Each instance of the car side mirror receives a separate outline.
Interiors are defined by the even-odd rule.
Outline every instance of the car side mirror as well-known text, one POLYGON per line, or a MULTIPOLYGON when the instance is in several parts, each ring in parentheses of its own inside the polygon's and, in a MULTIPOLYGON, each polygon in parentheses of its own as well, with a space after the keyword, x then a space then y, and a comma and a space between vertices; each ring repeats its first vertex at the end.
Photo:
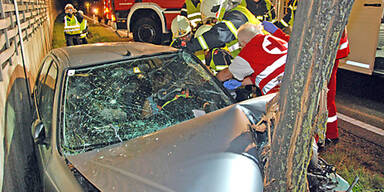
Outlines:
POLYGON ((32 133, 34 141, 37 144, 42 144, 44 145, 49 144, 45 141, 46 139, 46 133, 44 125, 40 120, 35 120, 32 126, 32 133))

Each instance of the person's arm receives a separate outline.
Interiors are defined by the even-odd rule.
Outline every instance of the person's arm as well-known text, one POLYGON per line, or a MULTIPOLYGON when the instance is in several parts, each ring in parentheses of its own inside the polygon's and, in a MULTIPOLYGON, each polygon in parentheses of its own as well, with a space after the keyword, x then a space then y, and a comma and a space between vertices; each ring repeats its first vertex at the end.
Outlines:
POLYGON ((180 15, 187 17, 188 16, 187 11, 186 3, 184 3, 182 8, 181 11, 180 15))
POLYGON ((285 33, 280 29, 278 29, 274 32, 276 33, 271 34, 274 36, 284 40, 287 42, 289 42, 290 38, 290 36, 285 33))
POLYGON ((219 72, 218 72, 216 76, 218 80, 222 82, 232 78, 233 76, 231 72, 230 72, 228 68, 227 68, 223 70, 219 72))
POLYGON ((246 77, 242 82, 242 86, 250 85, 254 85, 254 81, 253 83, 250 77, 246 77))
POLYGON ((81 15, 78 11, 77 13, 76 11, 75 16, 80 24, 82 22, 84 18, 83 19, 83 15, 81 15))
POLYGON ((264 28, 264 30, 265 30, 270 33, 274 36, 284 40, 288 42, 290 38, 290 36, 286 34, 280 29, 275 25, 272 23, 267 21, 263 21, 262 24, 264 28))
POLYGON ((350 52, 349 44, 346 30, 344 29, 342 36, 340 40, 339 45, 337 52, 336 59, 340 59, 344 58, 348 56, 350 52))

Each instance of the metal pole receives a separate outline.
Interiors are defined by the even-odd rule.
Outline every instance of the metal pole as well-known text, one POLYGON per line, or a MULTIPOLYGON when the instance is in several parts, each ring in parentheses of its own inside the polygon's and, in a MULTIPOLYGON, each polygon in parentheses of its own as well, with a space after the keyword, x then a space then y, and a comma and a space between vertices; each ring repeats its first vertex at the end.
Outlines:
MULTIPOLYGON (((17 0, 13 0, 14 4, 16 16, 16 21, 17 23, 19 36, 21 53, 23 66, 25 79, 26 87, 27 88, 28 100, 30 107, 32 107, 31 94, 31 90, 27 74, 26 67, 26 61, 24 51, 23 37, 20 20, 19 15, 18 7, 17 2, 17 0)), ((17 48, 17 43, 16 45, 16 50, 17 48)))

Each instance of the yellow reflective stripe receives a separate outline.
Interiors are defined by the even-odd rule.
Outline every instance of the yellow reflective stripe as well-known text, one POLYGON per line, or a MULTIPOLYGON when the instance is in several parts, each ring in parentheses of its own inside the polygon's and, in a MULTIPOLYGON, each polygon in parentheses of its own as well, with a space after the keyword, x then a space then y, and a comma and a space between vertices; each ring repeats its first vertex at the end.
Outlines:
POLYGON ((263 20, 263 16, 257 16, 256 18, 260 20, 263 20))
POLYGON ((204 50, 209 48, 203 36, 198 36, 197 38, 199 43, 203 50, 204 50))
POLYGON ((283 26, 288 27, 288 23, 286 23, 282 18, 280 21, 283 26))
POLYGON ((67 26, 64 28, 68 29, 72 29, 79 28, 80 30, 80 26, 76 25, 77 26, 67 26))
POLYGON ((270 22, 274 23, 277 22, 277 19, 274 19, 270 22))
POLYGON ((198 23, 202 21, 201 18, 198 18, 194 19, 190 20, 190 22, 193 24, 191 25, 195 25, 196 27, 197 23, 198 23))
POLYGON ((215 66, 216 70, 216 71, 220 71, 225 69, 228 68, 228 65, 217 65, 215 66))
POLYGON ((240 47, 240 45, 237 41, 236 43, 228 47, 228 49, 231 53, 232 52, 238 49, 242 49, 240 47))
POLYGON ((194 13, 188 14, 187 18, 188 16, 188 19, 194 17, 199 16, 200 18, 201 14, 200 12, 198 12, 194 13))
POLYGON ((79 31, 79 29, 65 29, 64 32, 68 32, 79 31))
POLYGON ((227 20, 223 20, 223 21, 227 26, 235 37, 237 40, 237 29, 233 24, 232 22, 227 20))

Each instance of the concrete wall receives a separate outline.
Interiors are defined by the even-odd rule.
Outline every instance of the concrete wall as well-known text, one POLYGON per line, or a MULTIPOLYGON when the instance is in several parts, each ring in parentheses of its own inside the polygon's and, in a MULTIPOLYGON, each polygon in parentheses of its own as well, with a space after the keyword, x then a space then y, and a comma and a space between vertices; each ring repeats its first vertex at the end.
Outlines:
MULTIPOLYGON (((38 171, 34 165, 35 158, 33 154, 32 140, 30 128, 31 126, 32 112, 29 102, 22 56, 21 47, 16 19, 16 12, 13 0, 0 0, 0 107, 0 188, 3 191, 39 191, 39 180, 36 173, 38 171)), ((24 47, 24 64, 31 88, 32 83, 35 79, 41 61, 51 48, 51 44, 54 20, 57 15, 56 1, 52 0, 17 0, 23 37, 24 47)))

